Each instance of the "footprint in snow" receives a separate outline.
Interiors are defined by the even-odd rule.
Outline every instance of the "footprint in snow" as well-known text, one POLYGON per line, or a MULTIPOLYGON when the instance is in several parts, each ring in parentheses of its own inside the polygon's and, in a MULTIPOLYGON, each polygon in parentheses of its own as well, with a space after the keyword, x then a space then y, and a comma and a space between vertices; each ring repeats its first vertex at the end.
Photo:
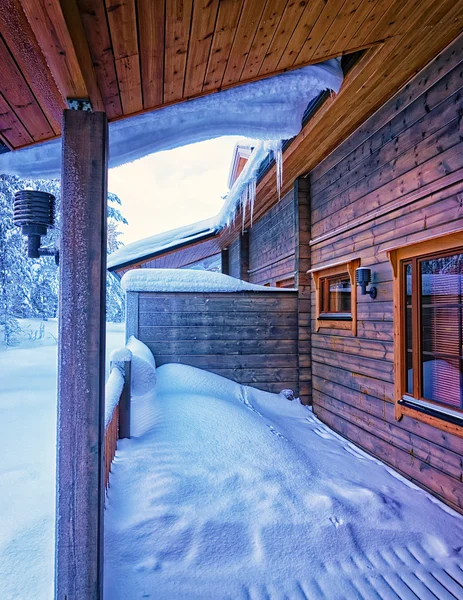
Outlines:
POLYGON ((288 441, 287 438, 278 431, 271 425, 267 424, 267 426, 273 434, 280 438, 285 440, 288 441))
POLYGON ((333 526, 336 528, 340 527, 344 523, 343 519, 335 516, 331 516, 333 517, 329 517, 329 519, 333 526))
POLYGON ((328 432, 322 428, 317 428, 312 431, 324 439, 335 439, 333 435, 332 435, 328 432))

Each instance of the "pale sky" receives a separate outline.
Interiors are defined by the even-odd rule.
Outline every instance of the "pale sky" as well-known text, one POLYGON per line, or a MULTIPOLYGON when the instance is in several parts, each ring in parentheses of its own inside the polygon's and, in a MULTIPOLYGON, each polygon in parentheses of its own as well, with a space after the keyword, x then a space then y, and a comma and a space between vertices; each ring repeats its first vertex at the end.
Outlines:
POLYGON ((122 202, 122 212, 130 224, 119 228, 123 233, 120 238, 126 244, 171 229, 185 225, 216 215, 223 204, 222 196, 228 192, 227 181, 234 147, 237 142, 249 142, 241 137, 227 136, 155 154, 109 171, 109 191, 117 194, 122 202))

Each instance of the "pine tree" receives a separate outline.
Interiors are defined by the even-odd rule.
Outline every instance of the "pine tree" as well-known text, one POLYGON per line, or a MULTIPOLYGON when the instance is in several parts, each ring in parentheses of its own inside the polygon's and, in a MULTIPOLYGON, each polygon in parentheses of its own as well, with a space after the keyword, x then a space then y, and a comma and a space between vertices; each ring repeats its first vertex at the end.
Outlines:
MULTIPOLYGON (((20 331, 17 318, 38 318, 45 319, 55 317, 57 313, 59 288, 58 281, 58 270, 53 257, 42 257, 38 259, 28 259, 27 254, 26 241, 21 232, 13 223, 13 201, 15 192, 24 189, 35 189, 49 192, 56 197, 56 210, 55 227, 48 230, 47 236, 42 239, 42 246, 55 247, 59 244, 61 195, 59 180, 24 180, 14 176, 0 175, 0 326, 3 330, 3 342, 8 345, 14 344, 20 331)), ((109 193, 108 198, 108 252, 112 252, 120 246, 118 227, 120 223, 127 223, 119 208, 121 201, 115 194, 109 193)), ((107 306, 107 319, 120 321, 124 319, 123 304, 123 293, 118 282, 111 275, 108 279, 107 306)))

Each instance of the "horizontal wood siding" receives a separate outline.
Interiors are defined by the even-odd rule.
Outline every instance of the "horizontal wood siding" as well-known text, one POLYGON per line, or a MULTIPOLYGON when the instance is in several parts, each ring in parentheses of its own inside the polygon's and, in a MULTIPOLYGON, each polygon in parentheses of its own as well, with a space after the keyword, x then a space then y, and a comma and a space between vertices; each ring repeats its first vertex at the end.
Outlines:
MULTIPOLYGON (((439 58, 431 64, 337 149, 310 174, 312 268, 357 258, 361 258, 361 265, 371 267, 378 292, 377 300, 358 295, 358 336, 353 338, 350 331, 324 329, 312 334, 313 403, 316 414, 326 423, 459 511, 463 513, 463 439, 409 417, 396 421, 394 417, 394 398, 392 272, 385 250, 393 246, 399 246, 463 228, 462 200, 463 196, 462 86, 463 82, 462 43, 460 39, 446 54, 445 62, 439 58)), ((311 311, 315 318, 315 295, 312 291, 311 311)))
POLYGON ((296 244, 294 194, 292 189, 285 197, 254 224, 249 231, 249 282, 259 284, 275 284, 279 281, 295 278, 295 248, 296 244))
POLYGON ((229 251, 229 275, 235 278, 239 279, 241 278, 240 245, 240 236, 230 244, 229 251))
POLYGON ((132 332, 151 349, 158 365, 174 362, 186 364, 213 372, 238 382, 272 392, 278 392, 288 387, 298 393, 298 357, 297 292, 240 292, 231 293, 131 293, 127 306, 127 322, 132 332))

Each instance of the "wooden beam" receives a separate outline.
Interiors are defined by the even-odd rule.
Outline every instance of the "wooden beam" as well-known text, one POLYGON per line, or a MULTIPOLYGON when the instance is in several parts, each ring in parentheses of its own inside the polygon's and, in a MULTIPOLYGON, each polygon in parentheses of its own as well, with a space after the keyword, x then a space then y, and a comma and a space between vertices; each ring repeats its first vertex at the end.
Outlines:
POLYGON ((106 278, 107 185, 108 135, 106 114, 65 110, 63 128, 62 203, 60 259, 60 293, 58 371, 57 505, 56 515, 55 600, 68 600, 75 599, 98 600, 102 599, 104 478, 104 393, 106 278))
POLYGON ((225 248, 221 250, 221 270, 222 274, 229 275, 229 248, 225 248))
POLYGON ((97 81, 89 49, 76 0, 21 0, 22 6, 53 76, 64 99, 73 98, 90 98, 94 110, 101 111, 104 107, 97 81))

